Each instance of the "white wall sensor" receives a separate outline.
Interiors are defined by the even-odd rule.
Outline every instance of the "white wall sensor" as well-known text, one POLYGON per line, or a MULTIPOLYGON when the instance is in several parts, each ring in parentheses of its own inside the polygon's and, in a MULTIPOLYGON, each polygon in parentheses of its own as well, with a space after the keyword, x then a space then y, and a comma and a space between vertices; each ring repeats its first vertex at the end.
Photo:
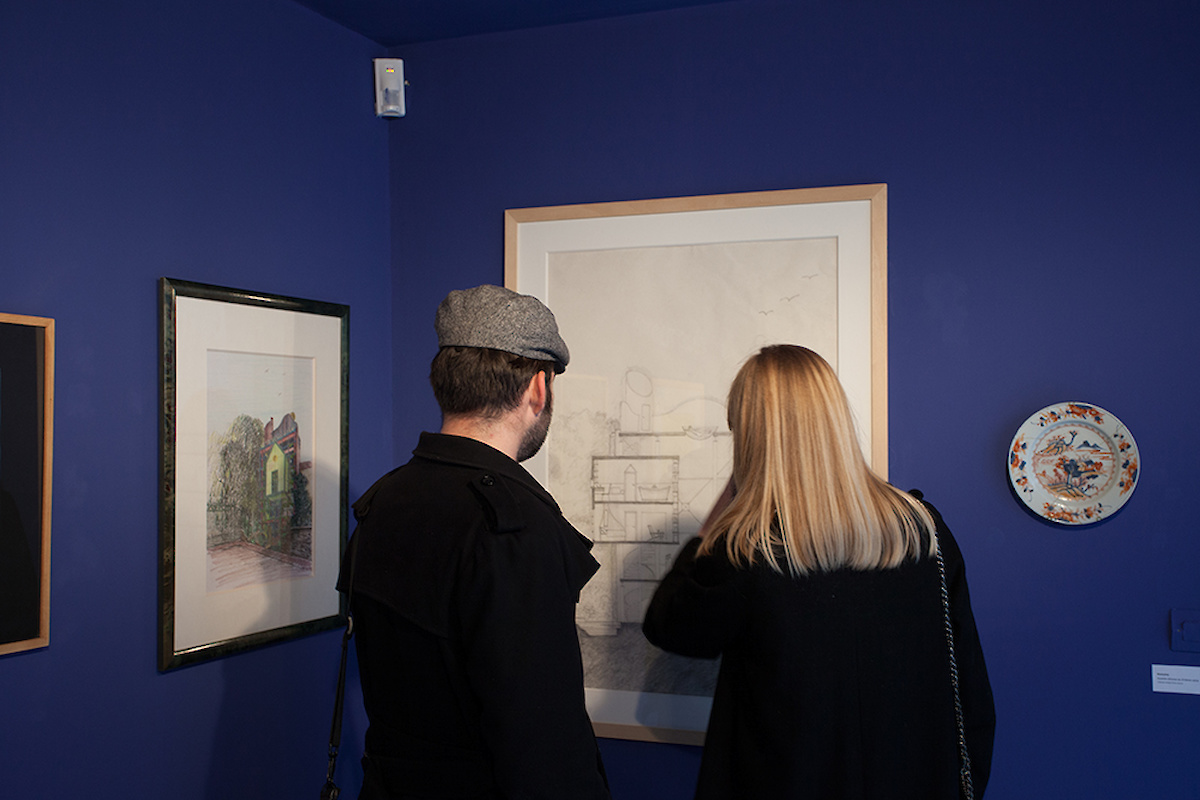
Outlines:
POLYGON ((376 115, 380 117, 401 117, 405 115, 403 59, 378 58, 374 59, 376 110, 376 115))

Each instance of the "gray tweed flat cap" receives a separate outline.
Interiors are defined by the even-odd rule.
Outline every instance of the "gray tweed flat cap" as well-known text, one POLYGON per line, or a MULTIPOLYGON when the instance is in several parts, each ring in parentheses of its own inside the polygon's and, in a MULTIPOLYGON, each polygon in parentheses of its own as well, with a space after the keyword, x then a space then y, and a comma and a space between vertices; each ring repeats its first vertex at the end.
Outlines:
POLYGON ((482 285, 469 289, 451 291, 439 306, 434 323, 440 347, 458 346, 495 349, 538 360, 555 361, 555 373, 563 373, 569 361, 569 351, 559 333, 553 313, 537 298, 494 285, 482 285))

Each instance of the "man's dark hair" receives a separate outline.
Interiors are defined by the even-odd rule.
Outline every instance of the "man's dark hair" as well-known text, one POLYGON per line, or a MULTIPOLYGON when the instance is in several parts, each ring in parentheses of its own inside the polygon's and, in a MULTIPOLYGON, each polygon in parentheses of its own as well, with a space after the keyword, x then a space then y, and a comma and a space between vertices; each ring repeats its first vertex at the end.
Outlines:
POLYGON ((443 415, 457 415, 470 414, 494 418, 516 407, 531 379, 539 372, 547 372, 547 382, 553 377, 555 361, 531 359, 500 350, 469 347, 445 347, 440 350, 431 363, 430 382, 443 415))

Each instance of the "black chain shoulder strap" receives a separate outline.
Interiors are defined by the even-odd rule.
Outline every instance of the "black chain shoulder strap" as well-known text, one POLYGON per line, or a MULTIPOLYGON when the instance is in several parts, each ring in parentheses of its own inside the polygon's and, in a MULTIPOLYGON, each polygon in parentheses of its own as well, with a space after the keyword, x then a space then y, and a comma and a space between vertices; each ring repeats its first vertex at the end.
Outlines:
POLYGON ((964 718, 961 701, 959 675, 956 657, 945 564, 939 542, 936 554, 940 577, 940 587, 944 616, 944 623, 949 655, 951 681, 953 689, 955 713, 958 736, 958 745, 960 764, 959 779, 961 796, 965 800, 974 800, 974 795, 969 753, 966 742, 964 718))

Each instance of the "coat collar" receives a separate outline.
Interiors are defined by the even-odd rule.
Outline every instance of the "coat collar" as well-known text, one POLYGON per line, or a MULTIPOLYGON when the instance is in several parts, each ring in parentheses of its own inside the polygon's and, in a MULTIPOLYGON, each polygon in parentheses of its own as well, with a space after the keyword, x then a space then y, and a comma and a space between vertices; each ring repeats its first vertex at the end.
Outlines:
POLYGON ((559 507, 547 490, 517 462, 504 453, 483 442, 467 437, 437 433, 423 432, 413 453, 415 457, 437 462, 479 469, 505 476, 522 484, 548 505, 558 511, 559 507))

